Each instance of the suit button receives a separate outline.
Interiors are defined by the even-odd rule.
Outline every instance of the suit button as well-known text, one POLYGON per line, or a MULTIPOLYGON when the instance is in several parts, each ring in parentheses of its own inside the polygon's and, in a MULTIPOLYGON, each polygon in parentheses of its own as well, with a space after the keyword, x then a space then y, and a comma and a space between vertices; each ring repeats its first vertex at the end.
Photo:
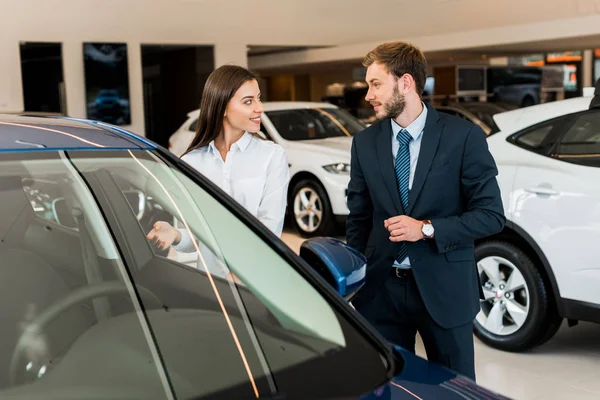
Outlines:
POLYGON ((448 245, 444 247, 446 248, 444 249, 449 250, 450 248, 450 246, 448 245))

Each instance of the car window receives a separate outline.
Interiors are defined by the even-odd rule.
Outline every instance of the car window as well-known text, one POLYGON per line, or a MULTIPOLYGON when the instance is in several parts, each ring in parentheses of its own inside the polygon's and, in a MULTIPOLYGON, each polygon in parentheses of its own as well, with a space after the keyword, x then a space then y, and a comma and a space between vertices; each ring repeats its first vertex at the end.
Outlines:
POLYGON ((600 112, 594 111, 592 112, 586 112, 578 116, 576 120, 562 138, 556 150, 557 157, 565 161, 591 166, 600 166, 600 112))
POLYGON ((553 125, 546 125, 530 131, 520 136, 517 140, 518 143, 523 144, 529 147, 534 148, 540 148, 540 147, 548 135, 553 129, 553 125))
POLYGON ((328 108, 313 108, 307 109, 268 111, 266 114, 282 137, 286 140, 294 141, 319 139, 337 137, 352 136, 365 129, 366 126, 356 118, 345 111, 340 109, 328 108))
POLYGON ((189 126, 188 130, 194 132, 196 132, 198 124, 199 118, 195 118, 194 120, 189 126))
POLYGON ((321 394, 309 391, 316 388, 345 396, 362 394, 381 383, 386 371, 379 354, 278 251, 205 189, 154 152, 98 152, 92 157, 89 152, 70 157, 98 199, 118 244, 125 254, 124 261, 134 281, 157 295, 163 305, 162 309, 151 309, 146 315, 177 398, 237 398, 253 395, 262 397, 285 391, 287 399, 316 398, 321 394), (145 237, 157 220, 176 224, 187 237, 180 245, 165 252, 156 249, 145 237), (352 354, 365 368, 356 382, 341 384, 354 368, 349 361, 352 354), (140 218, 139 211, 125 195, 125 191, 143 192, 145 214, 140 218))
POLYGON ((547 122, 527 129, 512 136, 509 140, 520 146, 538 153, 546 153, 551 148, 555 141, 549 141, 551 134, 556 126, 561 123, 562 119, 558 119, 551 122, 547 122))
POLYGON ((0 310, 0 397, 20 399, 61 398, 68 392, 68 397, 82 398, 95 393, 107 398, 121 397, 128 392, 132 397, 167 398, 168 386, 160 358, 138 298, 146 299, 145 310, 151 310, 162 306, 155 294, 142 286, 132 285, 121 257, 94 197, 83 180, 63 152, 0 154, 0 200, 3 205, 0 222, 0 296, 3 306, 0 310), (144 383, 132 393, 132 382, 144 383))

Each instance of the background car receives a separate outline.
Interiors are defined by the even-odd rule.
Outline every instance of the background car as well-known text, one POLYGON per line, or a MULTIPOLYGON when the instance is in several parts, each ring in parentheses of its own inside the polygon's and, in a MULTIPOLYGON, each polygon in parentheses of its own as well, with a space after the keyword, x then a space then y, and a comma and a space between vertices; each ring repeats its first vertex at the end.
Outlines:
POLYGON ((478 102, 459 102, 435 106, 436 110, 466 119, 480 127, 484 132, 488 136, 493 133, 497 132, 499 130, 493 118, 493 115, 514 109, 514 107, 498 103, 478 102))
MULTIPOLYGON (((289 215, 299 233, 305 237, 329 235, 333 233, 338 223, 343 223, 349 211, 346 204, 346 191, 349 180, 350 162, 350 152, 353 135, 363 130, 366 126, 346 111, 328 103, 294 102, 265 102, 261 123, 261 131, 265 138, 279 144, 286 150, 290 167, 291 179, 289 187, 288 204, 289 215)), ((193 138, 196 129, 199 111, 189 112, 187 121, 169 139, 169 150, 179 156, 184 152, 193 138)))
POLYGON ((512 351, 523 351, 542 344, 554 336, 564 317, 573 325, 578 321, 600 322, 600 264, 598 260, 598 245, 600 238, 600 109, 588 110, 591 97, 582 97, 515 110, 495 115, 494 119, 501 131, 488 137, 488 143, 499 169, 498 177, 507 219, 506 228, 499 234, 479 242, 476 249, 480 278, 486 299, 475 322, 475 332, 482 341, 496 348, 512 351))
POLYGON ((148 399, 187 398, 202 399, 379 399, 433 398, 438 399, 504 399, 465 378, 385 342, 346 302, 364 283, 366 259, 336 239, 318 238, 304 243, 300 258, 233 199, 176 157, 142 138, 104 123, 56 118, 0 117, 0 234, 0 300, 0 397, 15 399, 148 399), (191 236, 199 262, 194 268, 177 262, 172 252, 160 252, 145 238, 153 219, 179 220, 191 236), (238 282, 223 277, 234 272, 238 282))

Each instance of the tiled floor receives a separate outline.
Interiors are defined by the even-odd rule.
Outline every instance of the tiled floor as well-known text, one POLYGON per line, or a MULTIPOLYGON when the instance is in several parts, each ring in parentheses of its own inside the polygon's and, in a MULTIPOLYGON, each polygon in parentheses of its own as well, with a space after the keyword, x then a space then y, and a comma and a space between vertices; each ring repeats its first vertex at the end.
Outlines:
MULTIPOLYGON (((517 354, 498 351, 488 347, 475 339, 476 367, 477 380, 480 385, 517 400, 600 400, 600 325, 583 323, 568 329, 566 321, 554 338, 546 344, 528 353, 517 354)), ((296 252, 303 240, 291 230, 286 230, 281 238, 296 252)), ((425 359, 425 352, 419 340, 417 353, 425 359)))

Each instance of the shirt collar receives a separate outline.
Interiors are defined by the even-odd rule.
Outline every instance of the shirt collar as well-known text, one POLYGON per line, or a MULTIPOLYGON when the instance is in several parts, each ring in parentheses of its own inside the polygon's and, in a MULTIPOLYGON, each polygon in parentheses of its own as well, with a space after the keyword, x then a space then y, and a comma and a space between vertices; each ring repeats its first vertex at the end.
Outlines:
MULTIPOLYGON (((423 103, 423 109, 421 113, 409 126, 405 128, 410 134, 413 138, 413 140, 417 140, 422 133, 424 129, 426 123, 428 110, 426 105, 423 103)), ((403 128, 392 118, 391 120, 393 136, 396 139, 398 132, 400 132, 403 128)))
MULTIPOLYGON (((248 147, 250 144, 252 140, 252 134, 248 132, 245 132, 240 139, 237 140, 232 146, 232 150, 235 146, 236 147, 241 151, 245 151, 248 147)), ((215 145, 214 140, 209 143, 208 148, 209 151, 216 155, 219 155, 219 152, 215 145)))
POLYGON ((248 147, 250 143, 252 140, 252 134, 248 132, 245 132, 239 140, 234 143, 234 147, 236 144, 240 151, 245 151, 248 147))

